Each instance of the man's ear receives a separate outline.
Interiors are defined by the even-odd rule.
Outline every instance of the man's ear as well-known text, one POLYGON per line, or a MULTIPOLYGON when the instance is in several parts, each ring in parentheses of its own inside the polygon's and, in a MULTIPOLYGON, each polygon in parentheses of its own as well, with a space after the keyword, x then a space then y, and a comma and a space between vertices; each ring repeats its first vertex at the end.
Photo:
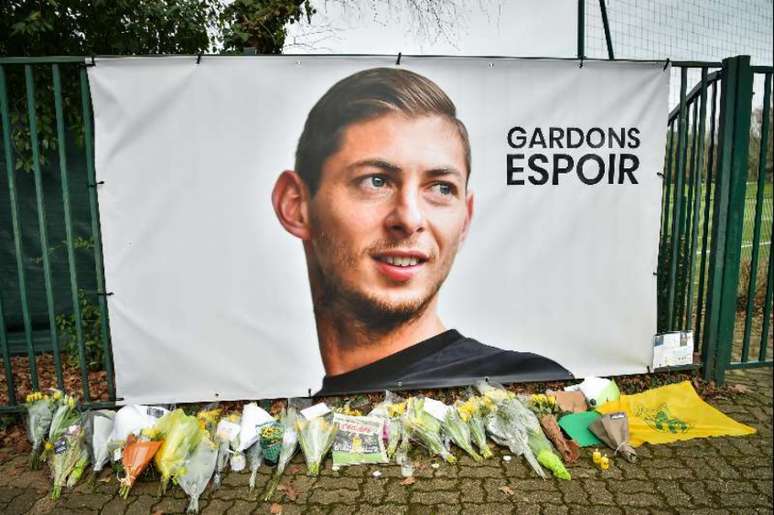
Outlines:
POLYGON ((465 240, 473 217, 474 211, 474 196, 473 192, 469 192, 466 199, 466 218, 460 240, 461 245, 465 240))
POLYGON ((272 202, 276 216, 286 231, 302 240, 308 240, 310 236, 308 209, 309 192, 305 184, 296 171, 286 170, 279 175, 272 192, 272 202))

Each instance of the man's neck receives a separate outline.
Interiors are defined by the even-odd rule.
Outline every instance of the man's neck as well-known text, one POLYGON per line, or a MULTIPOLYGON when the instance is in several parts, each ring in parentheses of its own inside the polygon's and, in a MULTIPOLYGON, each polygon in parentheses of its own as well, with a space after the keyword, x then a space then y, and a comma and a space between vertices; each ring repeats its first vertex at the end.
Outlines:
POLYGON ((321 355, 327 375, 332 376, 346 373, 370 364, 441 333, 446 330, 436 312, 436 300, 434 299, 422 315, 385 334, 376 334, 365 329, 357 321, 344 319, 341 313, 336 313, 334 318, 331 313, 321 311, 315 313, 321 355))

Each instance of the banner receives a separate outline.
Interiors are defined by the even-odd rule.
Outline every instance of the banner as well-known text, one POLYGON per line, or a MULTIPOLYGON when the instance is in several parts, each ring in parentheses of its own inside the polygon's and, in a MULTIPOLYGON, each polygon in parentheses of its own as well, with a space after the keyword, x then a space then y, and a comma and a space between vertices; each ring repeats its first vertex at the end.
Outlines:
POLYGON ((645 372, 652 359, 652 338, 656 331, 656 272, 669 72, 662 64, 493 58, 363 57, 315 56, 101 58, 88 70, 94 111, 96 166, 110 322, 118 396, 126 402, 177 402, 276 397, 464 385, 485 377, 504 383, 645 372))

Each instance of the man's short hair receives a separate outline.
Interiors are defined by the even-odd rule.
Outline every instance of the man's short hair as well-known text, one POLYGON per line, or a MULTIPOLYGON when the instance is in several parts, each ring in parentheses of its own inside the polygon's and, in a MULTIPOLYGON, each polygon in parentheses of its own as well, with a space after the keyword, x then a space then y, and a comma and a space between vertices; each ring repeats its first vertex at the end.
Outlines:
POLYGON ((313 195, 318 190, 323 163, 338 150, 343 132, 348 126, 394 112, 413 117, 435 115, 446 117, 456 125, 463 143, 468 177, 471 171, 471 162, 469 138, 464 124, 456 118, 456 106, 442 89, 432 81, 416 73, 404 69, 384 68, 373 68, 356 73, 341 80, 331 87, 318 101, 309 113, 297 147, 295 168, 313 195))

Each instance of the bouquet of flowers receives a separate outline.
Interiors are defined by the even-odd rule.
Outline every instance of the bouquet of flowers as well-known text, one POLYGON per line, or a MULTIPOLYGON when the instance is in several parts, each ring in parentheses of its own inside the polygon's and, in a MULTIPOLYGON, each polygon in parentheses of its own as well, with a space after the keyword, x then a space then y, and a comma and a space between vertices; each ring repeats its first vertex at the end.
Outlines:
POLYGON ((560 411, 556 397, 552 395, 541 394, 537 394, 529 397, 527 405, 530 409, 538 418, 541 426, 545 435, 554 445, 556 449, 566 463, 572 463, 578 459, 580 454, 580 450, 578 446, 574 441, 566 439, 559 428, 556 416, 560 411))
POLYGON ((235 413, 223 418, 218 422, 215 435, 215 440, 218 445, 216 467, 213 479, 213 487, 216 489, 220 487, 222 479, 222 475, 230 456, 232 443, 236 448, 240 430, 240 415, 235 413))
POLYGON ((50 453, 54 450, 55 443, 60 440, 71 427, 80 424, 80 415, 77 409, 77 399, 72 396, 63 394, 57 390, 51 395, 55 403, 55 407, 50 427, 44 454, 43 459, 45 461, 50 453))
POLYGON ((49 430, 52 421, 54 404, 50 396, 39 392, 34 392, 27 395, 25 404, 27 411, 27 432, 28 438, 32 446, 32 451, 30 457, 30 467, 34 470, 40 468, 41 462, 41 456, 44 440, 49 430))
POLYGON ((401 418, 406 409, 406 401, 401 397, 388 390, 385 393, 385 397, 384 401, 376 405, 368 415, 384 418, 385 422, 384 432, 385 431, 386 450, 388 458, 392 458, 396 451, 401 440, 402 433, 401 418))
POLYGON ((88 446, 83 444, 78 461, 72 471, 68 476, 66 484, 67 488, 73 488, 81 478, 90 460, 88 446))
POLYGON ((284 470, 297 449, 298 439, 296 428, 296 421, 298 417, 296 409, 292 407, 288 407, 282 414, 280 418, 280 423, 282 427, 282 446, 275 471, 264 496, 264 501, 268 501, 271 497, 279 484, 284 470))
POLYGON ((556 455, 549 441, 545 436, 540 428, 539 422, 535 418, 536 430, 533 425, 529 430, 528 445, 537 458, 537 461, 552 472, 554 476, 560 479, 570 480, 571 476, 565 467, 558 455, 556 455))
POLYGON ((210 438, 214 438, 216 434, 218 425, 222 411, 222 409, 217 406, 217 402, 206 406, 197 413, 196 417, 201 429, 207 432, 210 438))
POLYGON ((296 419, 296 428, 298 439, 306 460, 309 475, 314 476, 319 475, 320 467, 323 459, 330 449, 336 436, 337 426, 333 421, 333 412, 328 412, 327 414, 314 417, 310 419, 301 416, 296 419))
POLYGON ((277 422, 270 422, 260 426, 260 437, 258 443, 262 450, 262 454, 268 464, 272 465, 277 464, 283 444, 283 428, 281 424, 277 422))
POLYGON ((412 397, 407 400, 406 412, 403 417, 402 422, 408 436, 414 441, 418 442, 428 449, 431 455, 439 455, 449 463, 456 463, 456 458, 449 451, 444 444, 441 435, 441 422, 424 410, 425 398, 412 397))
POLYGON ((109 439, 112 432, 115 412, 107 410, 95 410, 84 413, 84 426, 86 442, 89 458, 93 465, 93 470, 95 474, 100 472, 111 456, 108 447, 109 439))
POLYGON ((119 495, 126 500, 133 485, 137 479, 151 462, 162 445, 159 432, 151 429, 143 432, 139 438, 132 434, 127 438, 127 442, 123 450, 122 461, 124 474, 120 481, 119 495))
POLYGON ((251 473, 249 480, 249 491, 252 492, 255 486, 258 470, 263 461, 263 455, 261 446, 259 442, 257 442, 247 449, 246 454, 249 469, 251 473))
POLYGON ((77 424, 68 426, 68 429, 55 440, 52 447, 53 453, 51 460, 51 468, 53 479, 53 487, 51 497, 54 501, 60 497, 62 488, 66 485, 68 477, 75 468, 81 458, 81 454, 84 449, 83 443, 84 439, 84 434, 81 426, 77 424))
POLYGON ((157 468, 161 474, 161 489, 162 493, 166 491, 170 479, 177 479, 184 471, 185 460, 196 448, 204 434, 196 418, 185 414, 182 409, 178 409, 161 418, 154 427, 159 433, 163 441, 155 456, 154 460, 157 468))
POLYGON ((206 487, 215 469, 217 458, 217 448, 213 442, 207 437, 202 437, 199 442, 193 453, 189 456, 185 463, 182 474, 178 476, 176 481, 190 498, 190 501, 186 512, 193 513, 197 513, 199 508, 198 503, 199 497, 206 487))
POLYGON ((527 426, 527 415, 533 415, 515 396, 499 386, 493 386, 486 382, 480 381, 475 385, 485 398, 488 398, 495 407, 486 417, 485 422, 487 431, 495 442, 501 445, 506 446, 515 454, 524 456, 532 468, 541 478, 545 478, 545 474, 529 446, 529 432, 527 426))
POLYGON ((455 402, 455 407, 462 420, 466 422, 469 428, 472 442, 478 447, 480 455, 485 459, 491 458, 493 454, 486 440, 486 432, 483 415, 484 406, 480 397, 473 396, 469 396, 465 402, 459 401, 455 402))
POLYGON ((456 445, 470 455, 474 460, 478 462, 482 461, 482 457, 473 449, 471 441, 471 432, 468 424, 460 415, 459 411, 455 408, 447 409, 445 418, 443 422, 443 430, 451 439, 456 445))

